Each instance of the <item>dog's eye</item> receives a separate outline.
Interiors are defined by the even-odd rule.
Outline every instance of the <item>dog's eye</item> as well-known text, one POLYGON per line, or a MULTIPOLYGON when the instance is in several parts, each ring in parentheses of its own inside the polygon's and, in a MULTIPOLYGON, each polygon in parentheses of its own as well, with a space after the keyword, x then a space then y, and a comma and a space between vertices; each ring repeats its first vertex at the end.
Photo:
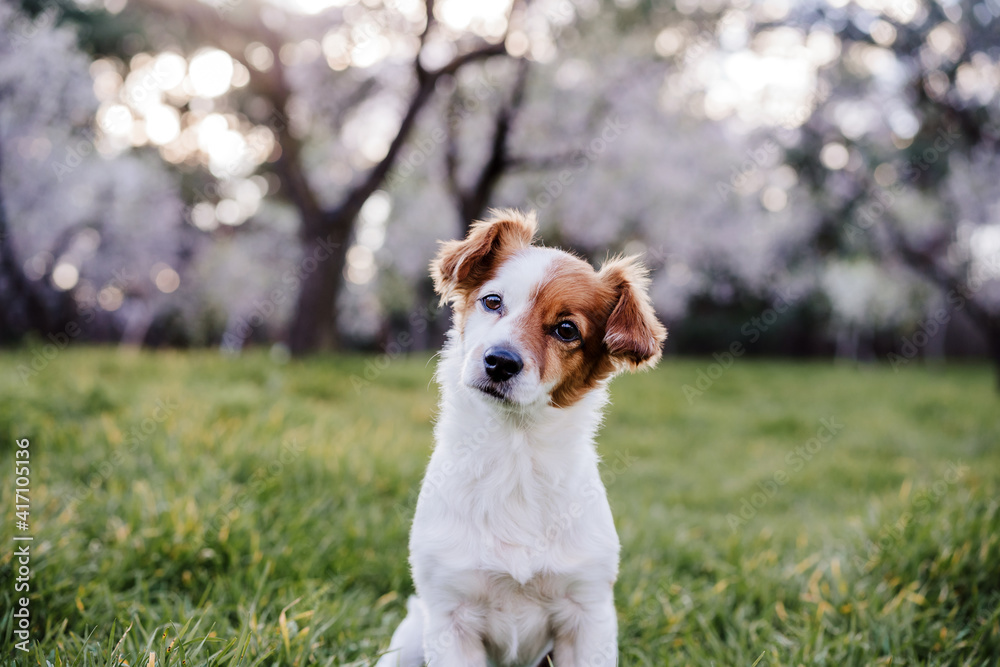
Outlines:
POLYGON ((482 298, 481 301, 488 310, 495 311, 499 310, 502 305, 502 300, 500 296, 495 294, 491 294, 482 298))
POLYGON ((554 332, 557 338, 565 342, 571 342, 579 339, 580 335, 579 331, 575 324, 569 321, 563 321, 556 325, 554 332))

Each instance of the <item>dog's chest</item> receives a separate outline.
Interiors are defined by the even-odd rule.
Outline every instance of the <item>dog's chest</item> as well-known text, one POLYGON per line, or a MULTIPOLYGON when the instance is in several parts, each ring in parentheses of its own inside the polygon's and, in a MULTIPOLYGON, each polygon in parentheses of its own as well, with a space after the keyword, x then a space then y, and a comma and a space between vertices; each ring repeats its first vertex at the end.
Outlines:
POLYGON ((561 571, 566 544, 571 542, 576 528, 572 510, 575 489, 567 488, 568 481, 557 476, 541 478, 527 464, 520 466, 495 463, 491 471, 477 481, 469 480, 457 507, 459 521, 470 534, 470 548, 481 570, 507 574, 520 584, 525 584, 540 571, 561 571))
MULTIPOLYGON (((506 574, 522 585, 541 572, 563 575, 579 573, 585 562, 608 561, 614 567, 617 554, 617 540, 597 468, 596 457, 589 447, 552 446, 553 437, 533 438, 520 431, 502 429, 481 445, 474 447, 445 446, 434 452, 423 486, 415 520, 412 546, 421 552, 434 553, 439 566, 506 574)), ((461 432, 440 432, 450 443, 475 441, 461 432)))
POLYGON ((532 502, 516 493, 496 504, 492 512, 481 514, 476 522, 479 544, 478 554, 479 566, 481 570, 505 573, 521 584, 525 584, 540 571, 549 568, 553 562, 558 560, 562 550, 556 535, 555 520, 559 513, 558 504, 546 499, 536 499, 532 502))
POLYGON ((523 585, 541 571, 563 573, 575 558, 567 555, 568 546, 584 526, 580 513, 572 510, 579 504, 550 488, 536 488, 515 480, 488 480, 481 478, 464 480, 445 489, 425 484, 418 506, 415 522, 415 547, 418 552, 433 554, 439 568, 490 572, 507 575, 523 585))

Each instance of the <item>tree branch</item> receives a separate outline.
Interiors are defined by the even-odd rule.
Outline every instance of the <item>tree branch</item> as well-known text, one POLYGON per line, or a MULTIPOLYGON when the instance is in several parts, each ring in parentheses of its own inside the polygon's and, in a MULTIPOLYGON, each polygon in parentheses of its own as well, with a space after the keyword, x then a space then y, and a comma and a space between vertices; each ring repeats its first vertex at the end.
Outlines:
MULTIPOLYGON (((13 244, 13 236, 8 217, 2 189, 4 138, 0 132, 0 293, 4 298, 5 303, 0 319, 3 324, 0 334, 11 334, 18 335, 33 329, 46 334, 51 328, 50 314, 39 286, 44 283, 36 283, 26 276, 13 244)), ((0 89, 0 103, 7 92, 0 89)))
POLYGON ((454 74, 465 65, 475 61, 487 59, 494 56, 503 55, 507 55, 505 44, 502 40, 501 42, 494 44, 486 43, 470 51, 455 57, 452 61, 438 69, 428 74, 435 79, 440 78, 441 76, 454 74))
POLYGON ((453 74, 464 65, 506 53, 504 45, 500 44, 487 44, 467 53, 457 56, 448 64, 438 69, 426 72, 422 81, 418 81, 418 85, 411 98, 396 135, 390 144, 386 154, 368 173, 364 180, 350 191, 333 216, 338 216, 352 213, 356 215, 364 201, 376 190, 386 177, 400 151, 405 144, 420 112, 432 96, 438 80, 446 74, 453 74))
POLYGON ((385 155, 362 179, 343 196, 340 204, 331 210, 323 210, 309 183, 300 160, 301 142, 290 133, 289 123, 283 112, 292 93, 280 60, 276 57, 272 69, 265 73, 250 66, 242 49, 248 40, 261 41, 277 56, 282 44, 281 36, 269 29, 258 19, 236 23, 223 18, 214 10, 204 5, 173 0, 135 0, 141 6, 163 15, 182 17, 191 30, 202 40, 215 45, 246 66, 250 72, 252 89, 268 99, 278 115, 276 126, 277 139, 282 152, 276 165, 278 174, 289 198, 303 214, 303 238, 311 238, 326 232, 331 225, 351 224, 365 201, 383 182, 408 138, 420 112, 432 96, 437 82, 441 77, 454 74, 465 65, 506 53, 503 40, 496 44, 482 42, 478 47, 457 56, 440 68, 428 71, 420 62, 420 56, 434 22, 433 10, 434 0, 424 0, 428 19, 420 35, 421 48, 414 58, 417 86, 410 99, 398 130, 385 155), (305 221, 321 221, 318 228, 305 221))
POLYGON ((529 61, 521 58, 518 62, 518 68, 514 84, 509 98, 502 104, 495 117, 490 156, 481 169, 478 177, 472 187, 463 197, 462 206, 463 222, 467 227, 475 219, 481 217, 497 184, 507 168, 509 147, 509 136, 514 122, 523 102, 529 68, 529 61))
POLYGON ((512 171, 545 171, 568 166, 585 154, 582 150, 575 149, 562 153, 545 156, 525 156, 521 155, 508 157, 507 164, 508 169, 512 171))
POLYGON ((464 194, 458 178, 459 161, 458 140, 457 132, 460 121, 458 110, 459 89, 457 85, 449 101, 446 124, 445 167, 447 185, 460 210, 463 206, 464 194))
MULTIPOLYGON (((281 154, 276 163, 276 172, 288 197, 301 213, 304 221, 317 219, 321 213, 321 207, 309 184, 300 161, 301 143, 290 131, 289 121, 285 113, 287 103, 292 94, 283 65, 278 57, 283 41, 280 35, 271 30, 258 18, 251 21, 231 21, 221 16, 219 12, 198 2, 181 2, 177 0, 135 0, 135 4, 164 17, 179 17, 201 42, 214 45, 245 66, 250 74, 250 88, 272 103, 274 117, 269 125, 276 135, 276 140, 281 149, 281 154), (244 50, 248 41, 259 41, 270 49, 274 55, 273 65, 268 72, 261 72, 248 63, 244 50)), ((315 234, 315 230, 308 230, 303 225, 305 234, 315 234)))
POLYGON ((433 14, 434 0, 425 0, 425 25, 419 36, 419 45, 416 56, 414 60, 414 67, 418 82, 422 83, 428 74, 421 61, 421 55, 435 19, 433 14))

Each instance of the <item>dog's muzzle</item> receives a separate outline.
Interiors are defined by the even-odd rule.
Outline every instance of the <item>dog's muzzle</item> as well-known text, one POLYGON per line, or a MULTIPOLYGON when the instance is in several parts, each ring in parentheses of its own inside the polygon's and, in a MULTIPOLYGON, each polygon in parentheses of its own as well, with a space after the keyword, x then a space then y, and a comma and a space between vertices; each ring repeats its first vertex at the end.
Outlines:
POLYGON ((485 352, 484 359, 484 366, 486 373, 491 380, 498 383, 507 381, 518 374, 523 369, 523 362, 520 356, 513 351, 500 347, 492 347, 485 352))

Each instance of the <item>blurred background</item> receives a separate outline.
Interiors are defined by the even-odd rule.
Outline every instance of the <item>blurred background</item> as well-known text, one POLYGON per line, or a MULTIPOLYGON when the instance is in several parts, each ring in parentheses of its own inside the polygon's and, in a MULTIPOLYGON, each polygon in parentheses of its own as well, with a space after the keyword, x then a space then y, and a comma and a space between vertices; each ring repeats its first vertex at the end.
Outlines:
MULTIPOLYGON (((615 253, 639 253, 652 270, 652 300, 670 331, 667 360, 654 372, 616 380, 599 451, 623 549, 617 601, 622 665, 982 665, 1000 656, 1000 424, 996 410, 1000 372, 1000 0, 678 0, 0 0, 0 451, 30 449, 31 516, 0 528, 32 535, 31 653, 14 660, 14 547, 0 557, 0 663, 65 665, 372 664, 388 645, 412 588, 405 547, 436 413, 431 361, 449 325, 427 273, 439 241, 459 237, 494 206, 536 210, 543 242, 573 250, 596 264, 615 253)), ((22 508, 13 484, 3 483, 0 506, 22 508)))
POLYGON ((1000 1, 862 0, 856 2, 577 0, 82 0, 57 2, 1 0, 0 22, 0 342, 35 346, 35 358, 18 372, 31 374, 51 350, 82 341, 158 347, 268 348, 278 358, 337 348, 397 352, 438 347, 447 325, 426 272, 439 240, 461 236, 472 221, 501 206, 538 210, 543 241, 569 248, 598 263, 610 253, 643 253, 653 272, 654 304, 671 331, 668 352, 705 355, 740 343, 747 353, 889 361, 894 367, 918 359, 970 356, 1000 364, 1000 1))

